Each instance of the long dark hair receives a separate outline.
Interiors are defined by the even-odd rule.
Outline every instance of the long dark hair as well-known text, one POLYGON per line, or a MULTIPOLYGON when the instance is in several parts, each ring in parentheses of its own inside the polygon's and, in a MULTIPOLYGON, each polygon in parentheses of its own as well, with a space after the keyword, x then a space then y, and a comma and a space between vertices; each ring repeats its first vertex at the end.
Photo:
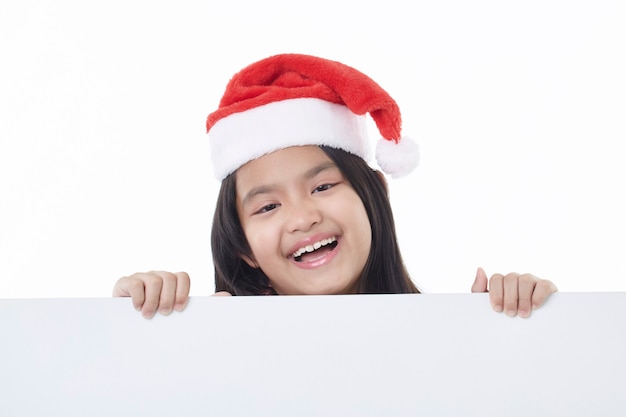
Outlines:
MULTIPOLYGON (((410 278, 405 266, 398 246, 395 225, 385 183, 376 171, 372 170, 363 159, 340 149, 320 147, 338 167, 363 202, 372 229, 372 242, 368 258, 360 277, 357 292, 367 294, 420 293, 410 278)), ((234 295, 264 295, 275 294, 266 275, 258 268, 252 268, 242 259, 242 255, 251 256, 251 251, 240 222, 236 206, 236 171, 222 181, 214 215, 211 239, 213 258, 215 269, 215 291, 227 291, 234 295)))

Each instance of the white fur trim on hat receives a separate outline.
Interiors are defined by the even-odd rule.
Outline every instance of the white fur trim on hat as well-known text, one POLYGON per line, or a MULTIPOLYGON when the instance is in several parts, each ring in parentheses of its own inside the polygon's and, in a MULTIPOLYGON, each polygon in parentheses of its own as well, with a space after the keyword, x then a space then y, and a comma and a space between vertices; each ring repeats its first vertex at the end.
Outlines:
POLYGON ((370 159, 370 148, 367 133, 365 115, 355 115, 345 106, 314 98, 298 98, 273 102, 241 112, 232 114, 217 121, 208 133, 215 176, 221 180, 247 162, 277 150, 292 146, 311 145, 326 145, 348 151, 366 160, 370 159))

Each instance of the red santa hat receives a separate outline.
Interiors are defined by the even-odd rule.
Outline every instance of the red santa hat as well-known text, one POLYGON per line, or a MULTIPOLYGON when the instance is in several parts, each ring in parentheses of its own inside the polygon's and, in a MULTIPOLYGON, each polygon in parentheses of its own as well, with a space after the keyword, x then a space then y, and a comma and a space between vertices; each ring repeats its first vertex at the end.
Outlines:
POLYGON ((217 110, 209 115, 206 125, 210 143, 215 177, 221 180, 247 162, 286 147, 304 145, 324 145, 345 150, 359 156, 368 162, 371 158, 365 118, 367 112, 373 118, 382 137, 376 146, 376 159, 379 166, 384 172, 395 178, 402 177, 412 171, 418 164, 419 154, 417 144, 410 139, 401 136, 401 116, 398 106, 388 93, 369 77, 355 69, 339 62, 301 54, 283 54, 269 57, 250 65, 234 75, 228 84, 217 110))

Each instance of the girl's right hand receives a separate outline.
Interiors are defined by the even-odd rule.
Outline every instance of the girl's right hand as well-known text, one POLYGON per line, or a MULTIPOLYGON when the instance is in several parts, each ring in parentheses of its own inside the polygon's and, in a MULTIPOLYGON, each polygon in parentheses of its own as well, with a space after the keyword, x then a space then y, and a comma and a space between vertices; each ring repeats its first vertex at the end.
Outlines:
POLYGON ((162 271, 152 271, 144 273, 138 273, 125 277, 120 278, 116 283, 113 290, 113 297, 132 297, 133 306, 140 312, 144 318, 152 318, 157 311, 165 315, 170 314, 173 310, 178 311, 182 311, 185 307, 189 299, 190 279, 187 273, 183 272, 173 273, 162 271))

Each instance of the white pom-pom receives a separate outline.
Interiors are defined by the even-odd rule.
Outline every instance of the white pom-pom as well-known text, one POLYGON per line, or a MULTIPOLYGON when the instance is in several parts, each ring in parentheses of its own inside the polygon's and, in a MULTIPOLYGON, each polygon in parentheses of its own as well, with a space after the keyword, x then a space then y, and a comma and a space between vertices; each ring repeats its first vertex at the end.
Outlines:
POLYGON ((407 137, 402 137, 397 143, 391 140, 380 139, 376 146, 376 159, 378 164, 382 170, 393 178, 399 178, 407 175, 417 167, 420 158, 418 145, 415 141, 407 137))

